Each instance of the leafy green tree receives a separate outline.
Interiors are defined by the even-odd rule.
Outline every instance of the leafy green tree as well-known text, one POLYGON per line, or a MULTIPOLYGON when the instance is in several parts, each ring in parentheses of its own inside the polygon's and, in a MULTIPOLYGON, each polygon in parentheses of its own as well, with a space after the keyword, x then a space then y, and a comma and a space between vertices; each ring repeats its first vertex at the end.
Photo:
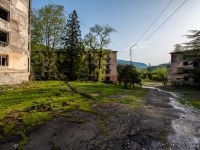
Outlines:
POLYGON ((80 27, 78 19, 78 16, 75 10, 70 14, 68 21, 67 19, 67 24, 65 28, 65 34, 63 38, 64 42, 64 49, 65 53, 64 68, 66 74, 69 81, 78 80, 83 72, 83 71, 85 55, 84 47, 82 43, 80 27))
MULTIPOLYGON (((63 12, 65 7, 57 5, 50 4, 46 6, 45 6, 40 9, 33 11, 31 19, 32 25, 31 24, 32 42, 32 48, 33 52, 32 54, 32 58, 36 58, 37 52, 34 53, 34 51, 40 51, 38 52, 41 57, 39 57, 41 64, 41 73, 44 75, 45 79, 50 79, 55 78, 57 70, 56 65, 56 58, 55 49, 59 49, 61 45, 60 41, 61 42, 60 38, 62 35, 65 23, 65 17, 63 12)), ((34 61, 36 60, 31 59, 34 61)), ((34 66, 31 67, 34 68, 34 66)))
POLYGON ((163 66, 162 66, 158 68, 153 71, 152 72, 153 76, 152 74, 152 79, 155 80, 162 81, 164 85, 166 84, 168 72, 167 68, 163 66))
POLYGON ((106 61, 109 52, 105 49, 108 45, 110 42, 110 35, 111 33, 116 31, 116 30, 108 25, 104 26, 98 25, 93 26, 95 27, 90 28, 90 30, 89 34, 85 35, 84 40, 85 45, 90 48, 92 52, 93 52, 97 59, 98 79, 99 82, 100 80, 101 82, 103 73, 102 75, 105 59, 106 61))
POLYGON ((129 88, 127 87, 131 88, 136 83, 141 85, 141 81, 140 74, 134 66, 130 64, 131 65, 125 64, 127 65, 122 65, 118 66, 118 80, 120 84, 123 83, 124 83, 125 88, 129 88))
POLYGON ((148 72, 146 68, 140 68, 142 69, 139 68, 137 69, 140 74, 140 75, 142 79, 146 79, 148 75, 148 72))

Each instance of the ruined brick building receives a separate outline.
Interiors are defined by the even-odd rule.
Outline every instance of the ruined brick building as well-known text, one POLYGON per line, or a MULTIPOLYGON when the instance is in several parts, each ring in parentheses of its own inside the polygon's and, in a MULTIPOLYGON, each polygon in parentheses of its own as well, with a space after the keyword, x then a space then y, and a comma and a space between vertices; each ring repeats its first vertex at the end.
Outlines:
POLYGON ((0 85, 5 84, 14 84, 29 80, 30 68, 30 62, 29 64, 30 58, 30 14, 31 0, 0 0, 0 85))

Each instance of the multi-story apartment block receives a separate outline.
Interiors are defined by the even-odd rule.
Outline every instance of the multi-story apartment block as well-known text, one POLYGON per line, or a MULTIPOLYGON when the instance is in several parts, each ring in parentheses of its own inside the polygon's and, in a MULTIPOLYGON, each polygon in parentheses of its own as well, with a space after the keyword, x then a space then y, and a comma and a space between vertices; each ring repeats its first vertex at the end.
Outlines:
MULTIPOLYGON (((112 52, 108 54, 108 56, 106 60, 103 64, 104 65, 103 68, 104 68, 102 74, 103 72, 103 81, 106 82, 113 82, 113 83, 117 82, 117 51, 112 51, 112 52)), ((98 65, 98 61, 94 63, 94 62, 91 61, 92 59, 90 54, 88 60, 89 61, 90 79, 93 80, 97 80, 97 72, 94 72, 95 69, 98 65)))
POLYGON ((105 76, 103 80, 106 81, 118 82, 117 81, 117 51, 112 51, 112 52, 107 59, 105 74, 105 76))
POLYGON ((14 84, 29 80, 29 76, 30 64, 29 62, 30 58, 30 18, 31 4, 31 0, 0 0, 0 85, 5 84, 14 84))
POLYGON ((178 70, 181 68, 192 69, 196 69, 194 68, 200 67, 200 61, 186 61, 181 59, 181 57, 184 52, 172 52, 171 55, 171 66, 169 70, 169 74, 168 79, 172 84, 173 85, 185 85, 196 86, 200 86, 200 77, 196 77, 180 74, 178 74, 178 70))

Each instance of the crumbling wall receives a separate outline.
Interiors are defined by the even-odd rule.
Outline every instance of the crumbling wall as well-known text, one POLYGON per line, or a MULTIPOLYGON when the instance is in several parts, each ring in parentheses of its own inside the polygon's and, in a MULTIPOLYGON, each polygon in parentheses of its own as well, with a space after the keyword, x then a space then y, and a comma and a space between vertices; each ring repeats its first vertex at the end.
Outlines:
POLYGON ((0 46, 0 54, 8 55, 9 57, 9 61, 8 66, 0 66, 0 84, 6 83, 5 84, 19 83, 24 81, 28 81, 29 72, 30 64, 29 58, 30 56, 30 52, 29 48, 30 42, 29 22, 30 16, 29 1, 31 0, 0 0, 0 6, 10 12, 10 19, 7 21, 0 18, 0 30, 4 31, 9 33, 9 38, 8 45, 6 46, 0 46), (10 70, 15 70, 13 74, 10 70), (10 76, 10 82, 9 80, 8 82, 9 78, 10 76))

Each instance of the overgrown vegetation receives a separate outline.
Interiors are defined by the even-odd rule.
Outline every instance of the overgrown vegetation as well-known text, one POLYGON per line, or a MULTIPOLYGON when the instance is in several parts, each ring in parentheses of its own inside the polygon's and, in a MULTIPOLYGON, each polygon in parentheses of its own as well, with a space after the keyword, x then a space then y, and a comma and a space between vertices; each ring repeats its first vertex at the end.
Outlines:
POLYGON ((31 50, 32 48, 31 55, 32 55, 31 60, 31 70, 33 76, 34 74, 34 77, 40 76, 40 78, 43 78, 48 80, 50 79, 54 79, 57 75, 58 77, 58 72, 56 64, 56 52, 55 50, 60 48, 61 44, 60 36, 61 37, 62 36, 64 28, 65 22, 64 10, 64 6, 50 4, 40 8, 42 9, 35 10, 32 12, 31 23, 31 50))
POLYGON ((136 68, 137 67, 132 66, 134 65, 129 65, 125 64, 127 65, 122 65, 118 66, 118 79, 120 84, 123 83, 126 89, 127 88, 131 88, 135 85, 133 84, 137 84, 141 85, 141 79, 140 74, 136 68))
POLYGON ((93 55, 94 56, 96 56, 96 62, 98 62, 94 64, 96 65, 95 68, 97 69, 97 73, 98 75, 97 79, 100 83, 102 80, 102 72, 104 71, 103 68, 105 65, 104 63, 107 58, 109 51, 105 49, 111 41, 110 36, 111 33, 116 32, 116 30, 108 25, 104 26, 98 25, 96 24, 95 26, 90 28, 90 32, 84 37, 84 42, 85 46, 89 48, 93 55))
POLYGON ((84 122, 84 120, 77 120, 73 115, 67 114, 69 112, 77 110, 89 112, 93 113, 97 113, 97 111, 93 109, 92 105, 104 102, 114 102, 118 103, 129 104, 132 109, 139 108, 142 103, 140 99, 146 92, 146 90, 139 88, 135 88, 131 90, 125 89, 120 86, 116 85, 110 85, 102 83, 84 82, 70 82, 70 85, 78 90, 91 96, 92 98, 85 97, 77 93, 72 92, 66 84, 65 82, 59 81, 39 81, 37 82, 23 83, 18 85, 10 86, 1 86, 0 89, 0 112, 1 110, 0 119, 0 142, 3 142, 10 138, 19 137, 16 139, 22 139, 20 143, 21 146, 25 144, 27 140, 28 141, 26 136, 29 131, 38 126, 43 125, 46 121, 50 120, 55 117, 67 117, 67 121, 78 122, 84 122))

